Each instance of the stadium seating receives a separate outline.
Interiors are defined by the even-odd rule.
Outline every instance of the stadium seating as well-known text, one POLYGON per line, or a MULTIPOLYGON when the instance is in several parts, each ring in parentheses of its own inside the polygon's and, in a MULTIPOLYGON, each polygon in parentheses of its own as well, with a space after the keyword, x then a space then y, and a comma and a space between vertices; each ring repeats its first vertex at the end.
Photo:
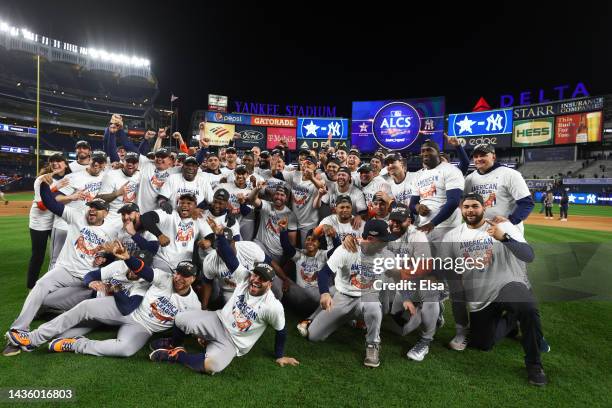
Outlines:
POLYGON ((573 173, 580 169, 581 169, 581 161, 566 161, 552 161, 530 162, 525 163, 519 167, 518 171, 522 174, 524 178, 533 179, 535 174, 536 178, 546 179, 551 178, 551 176, 555 176, 561 173, 565 176, 569 172, 573 173))

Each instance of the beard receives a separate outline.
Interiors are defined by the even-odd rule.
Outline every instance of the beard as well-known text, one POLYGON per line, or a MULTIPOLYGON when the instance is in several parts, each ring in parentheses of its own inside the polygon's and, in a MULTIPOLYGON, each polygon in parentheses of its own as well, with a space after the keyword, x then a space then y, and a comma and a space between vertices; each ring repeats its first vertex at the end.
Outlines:
POLYGON ((477 225, 481 222, 484 217, 484 213, 479 214, 481 215, 474 215, 473 218, 474 216, 473 220, 468 220, 468 216, 464 217, 464 221, 467 222, 465 223, 471 226, 477 225))

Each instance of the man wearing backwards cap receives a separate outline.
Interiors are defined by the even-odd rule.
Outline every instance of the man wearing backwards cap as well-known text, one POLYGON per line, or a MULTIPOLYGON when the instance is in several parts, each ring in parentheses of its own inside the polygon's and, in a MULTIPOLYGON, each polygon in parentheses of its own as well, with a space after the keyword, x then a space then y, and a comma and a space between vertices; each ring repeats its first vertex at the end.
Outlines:
POLYGON ((251 272, 236 262, 230 268, 234 274, 237 284, 233 295, 221 310, 213 311, 185 311, 176 316, 172 338, 159 339, 152 342, 149 346, 154 350, 149 356, 152 361, 161 362, 179 363, 199 373, 214 374, 223 371, 234 358, 247 354, 269 325, 276 330, 274 353, 276 363, 282 367, 286 365, 299 365, 298 361, 293 358, 284 356, 284 351, 286 339, 285 318, 283 306, 274 296, 271 289, 275 273, 272 267, 264 263, 257 263, 251 272), (187 335, 192 335, 207 341, 206 353, 189 354, 182 345, 187 335))
POLYGON ((116 244, 113 251, 114 256, 118 259, 124 261, 125 265, 138 276, 151 284, 138 308, 128 315, 117 315, 112 318, 105 317, 103 321, 119 327, 117 338, 99 341, 85 338, 60 338, 53 340, 49 343, 49 350, 53 352, 72 352, 100 356, 127 357, 132 356, 145 345, 149 338, 155 333, 167 330, 173 326, 174 320, 178 313, 188 310, 200 310, 200 305, 197 296, 190 286, 195 280, 197 269, 190 261, 180 261, 173 270, 173 274, 169 274, 164 271, 146 266, 142 260, 130 255, 122 245, 116 244))
MULTIPOLYGON (((73 172, 64 177, 67 181, 67 185, 61 188, 57 197, 57 201, 71 208, 78 210, 84 210, 86 202, 91 201, 100 191, 102 180, 104 176, 103 171, 107 161, 106 153, 99 151, 94 151, 92 155, 89 164, 84 171, 73 172)), ((65 222, 61 217, 57 217, 54 222, 54 231, 52 235, 52 243, 53 247, 52 256, 49 265, 49 270, 53 267, 65 242, 66 234, 68 227, 65 222)))
POLYGON ((345 247, 338 247, 328 260, 326 265, 318 274, 319 291, 321 295, 320 304, 323 311, 317 314, 307 329, 309 341, 322 341, 354 316, 364 320, 367 328, 366 339, 366 357, 363 364, 369 367, 378 367, 380 363, 379 357, 380 333, 380 327, 382 319, 382 312, 379 297, 380 282, 384 269, 380 267, 377 260, 395 256, 384 248, 388 242, 393 240, 394 236, 389 233, 387 223, 379 220, 369 220, 365 224, 361 243, 356 253, 350 252, 345 247), (335 274, 335 286, 336 292, 332 297, 329 292, 329 279, 335 274))
POLYGON ((533 199, 524 179, 518 171, 504 166, 497 162, 494 146, 486 144, 479 144, 474 149, 472 155, 476 170, 465 178, 465 192, 470 193, 474 192, 483 196, 487 217, 499 223, 502 218, 506 218, 523 232, 523 221, 528 217, 534 206, 533 199))
POLYGON ((407 173, 402 156, 398 153, 391 153, 385 157, 384 161, 388 174, 388 181, 391 187, 392 195, 397 204, 402 203, 408 205, 413 194, 413 186, 412 184, 415 176, 414 173, 407 173))
POLYGON ((117 215, 117 210, 127 203, 136 202, 136 198, 140 183, 140 172, 138 171, 139 157, 139 153, 127 152, 124 158, 125 163, 121 169, 111 170, 104 175, 98 196, 110 204, 110 216, 117 215))
MULTIPOLYGON (((121 222, 106 219, 109 207, 104 200, 94 199, 86 203, 88 210, 70 208, 58 202, 50 191, 48 183, 52 181, 52 174, 47 174, 42 180, 40 186, 40 194, 45 207, 66 222, 68 226, 66 242, 53 269, 48 272, 40 279, 29 293, 18 317, 11 325, 11 329, 28 330, 30 325, 36 314, 42 306, 58 309, 67 310, 90 296, 91 291, 82 285, 84 275, 91 270, 94 263, 95 256, 104 244, 115 239, 121 227, 121 222), (54 302, 49 301, 50 295, 54 302)), ((4 355, 13 355, 19 353, 20 349, 13 346, 11 350, 5 350, 4 355)))
POLYGON ((185 159, 180 173, 171 175, 161 188, 157 199, 160 208, 168 213, 177 208, 178 202, 178 198, 182 195, 188 193, 193 194, 196 198, 197 207, 203 209, 206 205, 211 203, 213 198, 213 191, 211 185, 211 179, 207 173, 199 172, 199 165, 195 157, 190 156, 185 159))

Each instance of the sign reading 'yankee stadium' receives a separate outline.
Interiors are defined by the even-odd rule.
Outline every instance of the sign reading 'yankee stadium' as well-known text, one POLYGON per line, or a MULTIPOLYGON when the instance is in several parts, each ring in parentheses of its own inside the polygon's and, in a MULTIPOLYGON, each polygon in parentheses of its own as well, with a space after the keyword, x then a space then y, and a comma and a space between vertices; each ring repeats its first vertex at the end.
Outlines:
POLYGON ((336 106, 318 105, 285 105, 247 102, 239 101, 233 101, 233 111, 237 113, 256 115, 275 116, 329 117, 336 117, 336 106))

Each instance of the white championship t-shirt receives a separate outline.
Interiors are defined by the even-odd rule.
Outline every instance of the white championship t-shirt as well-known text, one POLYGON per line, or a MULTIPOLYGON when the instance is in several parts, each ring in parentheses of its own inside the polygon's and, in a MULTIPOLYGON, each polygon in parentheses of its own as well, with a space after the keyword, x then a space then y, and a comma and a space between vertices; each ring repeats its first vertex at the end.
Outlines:
MULTIPOLYGON (((443 162, 433 169, 422 169, 416 172, 414 183, 414 195, 418 195, 420 199, 419 203, 425 205, 430 209, 430 213, 426 216, 419 216, 419 226, 427 224, 438 214, 440 209, 447 201, 446 192, 453 189, 464 190, 464 180, 463 175, 459 169, 451 164, 443 162)), ((455 227, 461 223, 461 212, 458 207, 446 220, 440 223, 437 227, 455 227)))

